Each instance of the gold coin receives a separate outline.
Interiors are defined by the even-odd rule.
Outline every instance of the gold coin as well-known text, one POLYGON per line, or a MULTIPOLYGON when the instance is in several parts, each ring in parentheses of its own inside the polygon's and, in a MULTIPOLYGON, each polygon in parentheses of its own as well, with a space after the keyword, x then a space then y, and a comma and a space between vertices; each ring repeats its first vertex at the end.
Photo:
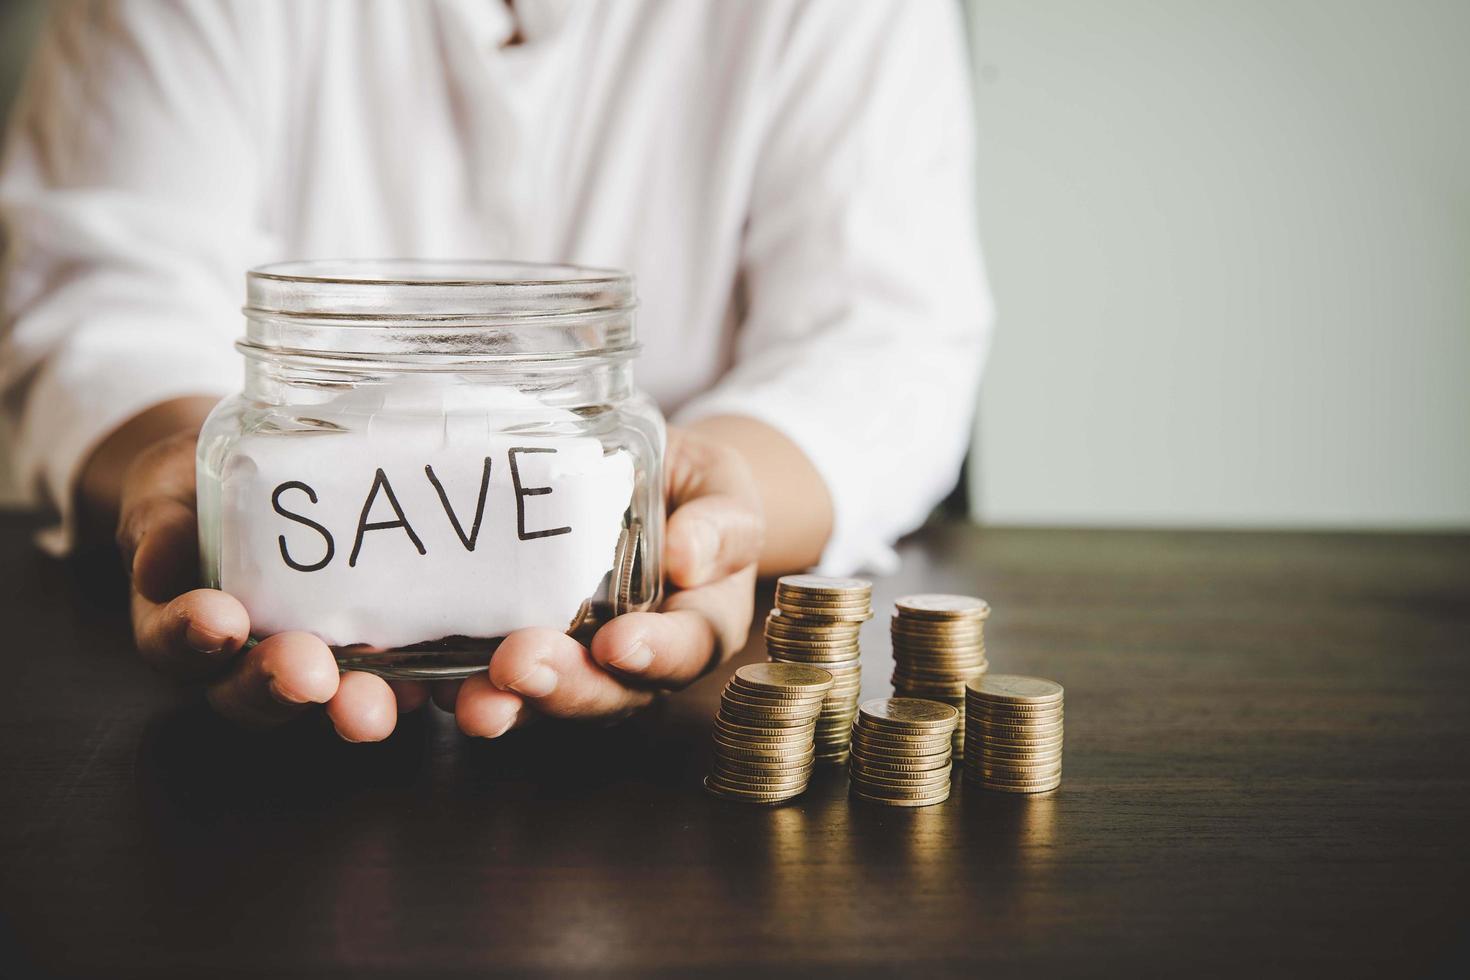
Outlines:
POLYGON ((816 749, 816 742, 806 744, 775 749, 751 748, 747 746, 715 744, 714 752, 717 757, 755 765, 785 765, 809 760, 816 749))
POLYGON ((793 702, 759 701, 746 698, 738 694, 733 694, 727 690, 721 697, 721 709, 747 714, 753 717, 790 718, 814 717, 820 710, 822 699, 811 699, 805 702, 793 702))
POLYGON ((732 738, 761 737, 784 739, 798 738, 805 734, 809 735, 814 723, 814 719, 798 724, 771 724, 766 722, 752 723, 747 719, 727 717, 723 711, 716 716, 716 730, 722 730, 732 738))
POLYGON ((832 677, 823 669, 799 665, 762 663, 753 663, 742 666, 735 671, 734 678, 743 684, 753 688, 797 694, 822 694, 831 687, 832 677))
POLYGON ((911 685, 943 688, 946 692, 945 702, 957 707, 965 706, 966 702, 964 697, 965 685, 977 676, 984 673, 986 667, 982 667, 928 672, 922 672, 904 667, 896 668, 890 676, 890 681, 896 685, 911 685))
POLYGON ((971 690, 976 697, 989 700, 1027 704, 1048 704, 1062 700, 1064 691, 1060 684, 1045 679, 1018 675, 998 674, 989 674, 972 685, 971 690))
POLYGON ((952 785, 947 780, 931 786, 910 788, 912 789, 871 786, 856 782, 850 783, 853 792, 861 798, 874 802, 880 802, 890 805, 907 805, 912 801, 947 797, 952 785))
POLYGON ((867 768, 884 773, 929 773, 940 768, 947 768, 951 761, 950 755, 932 755, 916 758, 884 758, 880 755, 870 755, 860 749, 853 749, 853 758, 860 761, 867 768))
POLYGON ((872 728, 860 713, 852 725, 854 738, 880 746, 897 749, 909 749, 946 744, 951 740, 953 731, 941 729, 915 732, 900 732, 896 730, 872 728))
POLYGON ((1064 735, 1059 732, 1054 734, 1040 735, 1034 737, 1012 734, 1004 737, 981 730, 978 735, 980 747, 987 750, 1006 751, 1010 750, 1033 751, 1060 748, 1064 742, 1064 735))
POLYGON ((998 737, 1010 735, 1028 736, 1040 733, 1060 734, 1065 728, 1063 721, 1059 720, 1032 725, 1003 722, 994 722, 982 717, 978 717, 972 714, 968 716, 971 730, 998 737))
POLYGON ((952 639, 961 642, 984 643, 985 627, 984 622, 954 620, 946 621, 934 621, 916 620, 903 617, 894 617, 889 622, 889 631, 892 636, 919 640, 952 639))
POLYGON ((970 712, 970 717, 988 726, 999 728, 1013 728, 1034 729, 1061 725, 1065 717, 1062 712, 1038 714, 1030 716, 1021 716, 991 713, 983 709, 970 712))
MULTIPOLYGON (((976 656, 959 656, 929 657, 905 656, 898 650, 893 669, 900 674, 912 674, 921 677, 927 675, 936 676, 940 679, 976 680, 975 673, 988 669, 989 663, 983 654, 976 656)), ((961 695, 965 695, 965 690, 961 689, 961 695)))
POLYGON ((816 666, 831 671, 835 669, 840 670, 856 662, 851 652, 830 655, 795 652, 767 647, 767 654, 771 661, 816 666))
POLYGON ((732 707, 739 710, 764 713, 769 712, 812 714, 819 712, 824 699, 820 697, 799 700, 782 700, 753 697, 740 692, 727 689, 722 696, 722 706, 732 707))
POLYGON ((833 577, 808 574, 792 574, 778 578, 776 587, 822 594, 848 594, 856 592, 868 593, 872 587, 871 581, 853 577, 833 577))
POLYGON ((808 719, 787 723, 777 723, 763 720, 760 724, 750 724, 751 719, 736 715, 731 715, 722 709, 716 718, 717 725, 722 724, 733 737, 756 736, 794 736, 800 733, 810 734, 815 720, 808 719))
POLYGON ((907 781, 872 778, 849 771, 850 786, 867 793, 895 798, 920 797, 929 795, 947 788, 953 782, 949 773, 937 774, 935 778, 921 781, 907 781))
POLYGON ((744 764, 739 760, 717 759, 712 766, 711 772, 724 779, 762 783, 784 782, 808 777, 812 771, 814 763, 811 757, 788 766, 765 766, 744 764))
POLYGON ((768 649, 788 650, 796 653, 827 657, 834 659, 856 659, 860 657, 861 646, 860 639, 855 636, 844 637, 832 636, 797 636, 769 631, 764 634, 764 641, 768 649), (842 658, 837 655, 846 652, 848 657, 842 658))
POLYGON ((948 594, 915 594, 901 597, 895 601, 895 607, 900 614, 912 616, 916 618, 947 618, 966 616, 980 618, 988 617, 991 608, 984 600, 976 597, 948 594))
POLYGON ((895 697, 912 697, 946 704, 956 709, 962 718, 964 713, 964 701, 947 692, 945 685, 931 684, 920 685, 900 682, 895 684, 895 697), (916 692, 921 690, 931 692, 922 697, 916 692))
POLYGON ((855 610, 849 611, 820 611, 812 609, 786 606, 782 610, 784 616, 794 619, 810 620, 814 622, 827 623, 841 623, 860 624, 872 618, 872 613, 868 611, 855 610))
POLYGON ((788 630, 803 635, 824 635, 847 636, 856 635, 862 628, 860 623, 839 621, 829 622, 819 617, 805 616, 778 608, 771 610, 765 621, 766 630, 788 630))
POLYGON ((792 754, 780 754, 748 752, 727 747, 716 748, 715 758, 740 764, 762 766, 797 766, 811 762, 815 754, 815 746, 810 746, 792 754))
POLYGON ((948 731, 956 725, 959 715, 954 707, 934 701, 898 697, 875 699, 860 705, 860 717, 864 723, 881 729, 905 732, 930 731, 948 731))
POLYGON ((764 632, 767 636, 785 639, 834 642, 855 640, 860 636, 861 624, 843 623, 821 623, 808 619, 798 620, 783 616, 771 616, 766 622, 764 632))
POLYGON ((783 768, 759 768, 736 765, 720 760, 711 766, 710 774, 725 782, 735 785, 751 784, 753 788, 775 789, 797 781, 804 781, 810 777, 815 764, 813 759, 808 759, 800 765, 783 768))
POLYGON ((975 664, 937 664, 933 665, 905 662, 896 663, 890 677, 896 682, 942 685, 956 692, 950 696, 958 703, 964 703, 966 685, 988 670, 988 662, 982 661, 975 664))
POLYGON ((749 728, 760 728, 774 731, 776 735, 800 731, 811 732, 817 717, 816 713, 782 715, 732 711, 727 704, 717 716, 717 720, 723 719, 730 724, 740 725, 749 728))
POLYGON ((979 709, 1021 715, 1043 714, 1063 710, 1065 705, 1063 699, 1036 703, 1013 701, 983 697, 976 694, 972 686, 966 690, 967 699, 979 709))
POLYGON ((970 715, 970 730, 983 734, 987 737, 999 739, 1014 738, 1060 737, 1066 728, 1061 721, 1051 724, 1031 726, 993 723, 970 715))
POLYGON ((949 621, 926 621, 895 617, 889 621, 889 631, 891 636, 920 640, 951 639, 960 642, 984 643, 985 625, 981 622, 949 621))
POLYGON ((1057 789, 1060 785, 1060 778, 1053 781, 1042 783, 1022 786, 1001 784, 983 780, 978 783, 982 789, 1002 792, 1028 794, 1047 792, 1057 789))
POLYGON ((710 771, 709 777, 727 787, 750 790, 773 792, 803 787, 809 781, 812 768, 811 764, 803 771, 794 771, 787 773, 751 773, 728 770, 717 766, 710 771))
POLYGON ((959 683, 959 697, 965 696, 966 689, 963 683, 979 679, 977 675, 989 669, 989 661, 982 656, 977 658, 925 659, 901 657, 895 661, 893 669, 895 676, 911 677, 917 680, 930 680, 959 683))
POLYGON ((824 610, 829 609, 847 610, 871 608, 871 596, 865 592, 851 595, 825 595, 778 589, 775 596, 775 607, 784 611, 794 607, 824 610))
POLYGON ((889 806, 914 807, 923 807, 941 803, 948 799, 950 790, 947 784, 941 792, 928 797, 916 798, 899 798, 869 793, 858 787, 853 786, 853 793, 859 798, 867 802, 889 806))
POLYGON ((851 777, 894 786, 901 786, 930 783, 949 779, 953 770, 952 765, 947 764, 937 768, 920 770, 902 770, 875 768, 856 756, 852 756, 849 765, 851 777))
POLYGON ((914 757, 914 755, 932 755, 938 752, 948 752, 954 744, 954 739, 949 736, 934 742, 876 742, 857 731, 853 736, 853 745, 863 746, 863 751, 890 757, 914 757))
POLYGON ((798 617, 775 610, 766 620, 764 631, 767 635, 797 639, 826 640, 831 641, 855 639, 861 634, 862 622, 835 621, 831 622, 809 617, 798 617))
POLYGON ((953 763, 954 757, 949 753, 905 757, 889 756, 867 752, 856 746, 849 746, 854 760, 861 760, 864 764, 880 771, 886 770, 893 771, 893 767, 911 767, 900 771, 918 772, 940 768, 953 763))
POLYGON ((891 734, 884 730, 870 729, 860 718, 853 728, 853 738, 879 747, 897 750, 919 750, 929 747, 949 744, 952 733, 941 730, 931 734, 891 734))
POLYGON ((800 648, 779 644, 772 644, 768 641, 766 645, 766 651, 772 662, 782 662, 798 665, 810 665, 831 671, 832 668, 843 669, 860 662, 860 650, 853 648, 836 648, 828 649, 800 648))
POLYGON ((796 694, 784 692, 774 692, 749 688, 732 681, 721 695, 734 695, 745 701, 761 704, 793 706, 823 703, 827 695, 796 694))
POLYGON ((997 727, 1009 727, 1030 729, 1056 726, 1064 723, 1064 715, 1060 712, 1053 714, 1040 714, 1025 718, 1016 716, 997 715, 983 711, 976 711, 971 707, 967 707, 968 716, 979 723, 997 727))
POLYGON ((1032 752, 1007 754, 990 751, 984 747, 970 746, 969 750, 973 761, 999 765, 1027 765, 1059 762, 1063 753, 1059 750, 1043 752, 1032 752))
POLYGON ((768 631, 764 636, 767 647, 825 656, 834 656, 839 653, 847 652, 850 659, 857 659, 861 648, 858 637, 802 637, 768 631))
POLYGON ((707 778, 711 782, 728 791, 768 794, 793 794, 803 792, 811 782, 807 776, 795 781, 774 783, 764 782, 749 782, 734 780, 717 773, 711 773, 707 778))
POLYGON ((1043 760, 1016 763, 988 758, 982 758, 971 762, 984 776, 995 776, 999 778, 1024 776, 1029 777, 1037 777, 1060 772, 1062 767, 1061 759, 1043 760))
POLYGON ((896 755, 932 754, 934 752, 948 749, 953 743, 953 738, 950 734, 938 739, 926 740, 888 741, 871 738, 861 726, 855 726, 851 732, 853 742, 875 752, 896 755))
POLYGON ((777 784, 786 784, 794 781, 807 779, 812 771, 814 763, 811 759, 806 760, 798 765, 782 768, 763 768, 746 766, 717 758, 711 768, 711 773, 722 780, 733 784, 750 783, 776 788, 777 784))
POLYGON ((782 802, 801 794, 804 788, 773 792, 765 791, 751 791, 722 785, 711 777, 706 777, 704 785, 711 794, 722 798, 744 802, 765 804, 782 802))
MULTIPOLYGON (((1065 702, 1061 700, 1037 704, 1018 702, 1010 702, 974 696, 972 683, 966 692, 967 701, 979 711, 1001 715, 1024 717, 1035 717, 1062 712, 1065 708, 1065 702)), ((980 683, 984 678, 974 678, 975 683, 980 683)))
POLYGON ((1060 759, 1035 764, 1025 763, 1014 765, 989 759, 978 758, 969 762, 969 767, 987 778, 1009 781, 1032 781, 1060 773, 1063 764, 1060 759))
MULTIPOLYGON (((788 709, 797 709, 820 705, 825 698, 826 691, 802 697, 783 698, 772 696, 768 693, 746 690, 731 683, 721 693, 721 702, 732 702, 757 708, 788 709)), ((793 663, 785 666, 800 666, 793 663)))

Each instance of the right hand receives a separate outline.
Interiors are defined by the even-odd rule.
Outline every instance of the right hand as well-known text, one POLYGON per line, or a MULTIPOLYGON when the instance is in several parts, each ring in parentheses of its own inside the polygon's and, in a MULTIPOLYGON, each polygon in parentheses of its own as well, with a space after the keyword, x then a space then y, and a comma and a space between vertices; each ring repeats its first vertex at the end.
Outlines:
POLYGON ((242 653, 250 633, 249 615, 238 599, 222 591, 200 588, 195 480, 195 434, 183 433, 155 441, 135 456, 122 479, 116 540, 131 578, 131 616, 137 647, 146 662, 171 677, 203 684, 210 704, 225 718, 256 728, 278 724, 320 704, 341 737, 350 742, 379 741, 393 732, 399 712, 416 709, 425 703, 428 694, 422 683, 394 682, 363 672, 340 673, 333 653, 321 639, 306 632, 287 632, 268 637, 242 653))

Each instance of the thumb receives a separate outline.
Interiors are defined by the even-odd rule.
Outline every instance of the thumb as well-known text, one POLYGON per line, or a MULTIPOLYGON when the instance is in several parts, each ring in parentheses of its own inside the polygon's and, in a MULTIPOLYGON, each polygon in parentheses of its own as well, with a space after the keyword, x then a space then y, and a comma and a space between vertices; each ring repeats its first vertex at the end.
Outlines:
POLYGON ((668 472, 670 501, 673 509, 668 522, 665 555, 666 571, 672 583, 681 588, 692 588, 725 578, 758 561, 764 538, 764 518, 755 481, 744 458, 736 450, 699 434, 681 430, 670 439, 668 472))

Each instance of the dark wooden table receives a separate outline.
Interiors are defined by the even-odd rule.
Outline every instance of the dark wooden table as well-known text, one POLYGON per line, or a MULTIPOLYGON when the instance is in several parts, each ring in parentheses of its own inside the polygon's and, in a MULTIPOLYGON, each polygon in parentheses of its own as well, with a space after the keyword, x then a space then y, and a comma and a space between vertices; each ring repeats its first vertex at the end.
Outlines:
MULTIPOLYGON (((190 696, 153 677, 131 657, 121 603, 92 575, 40 557, 27 546, 34 520, 0 516, 8 681, 0 714, 0 972, 105 976, 610 974, 1153 975, 1224 974, 1451 975, 1464 963, 1470 871, 1470 537, 928 529, 905 544, 903 572, 876 585, 880 607, 907 590, 950 590, 985 595, 995 608, 988 634, 993 669, 1051 676, 1067 686, 1067 772, 1060 792, 1035 799, 957 787, 949 803, 916 812, 850 802, 842 771, 823 772, 800 800, 773 810, 722 802, 701 792, 710 721, 727 668, 636 721, 613 729, 539 727, 498 743, 469 742, 431 707, 380 746, 341 745, 315 722, 260 738, 224 729, 190 696)), ((888 694, 886 616, 864 631, 867 695, 888 694)), ((760 657, 757 639, 738 660, 760 657)))

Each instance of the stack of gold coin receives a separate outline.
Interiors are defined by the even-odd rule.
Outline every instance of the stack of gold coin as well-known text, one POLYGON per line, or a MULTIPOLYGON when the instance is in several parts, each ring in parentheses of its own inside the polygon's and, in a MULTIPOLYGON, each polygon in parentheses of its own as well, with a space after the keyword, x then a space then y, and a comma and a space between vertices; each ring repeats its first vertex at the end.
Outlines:
POLYGON ((1063 688, 1053 681, 1032 677, 988 674, 969 684, 966 692, 968 720, 965 777, 987 789, 1021 793, 1043 792, 1057 788, 1061 779, 1063 731, 1063 688))
POLYGON ((861 706, 853 727, 849 774, 853 793, 860 798, 888 805, 918 807, 943 802, 950 792, 952 734, 960 718, 957 709, 939 702, 910 698, 891 698, 868 701, 861 706))
POLYGON ((714 766, 704 785, 716 796, 756 803, 777 803, 805 791, 814 765, 814 730, 825 696, 834 684, 830 672, 800 664, 760 663, 739 667, 724 690, 714 732, 714 766))
POLYGON ((822 667, 832 674, 835 682, 826 699, 816 727, 816 759, 822 762, 841 762, 846 760, 851 729, 861 688, 859 631, 863 622, 871 618, 871 583, 857 578, 833 578, 811 575, 790 575, 777 580, 776 607, 766 621, 765 632, 768 655, 772 661, 808 664, 822 667))
POLYGON ((954 734, 953 751, 955 758, 963 758, 965 723, 964 712, 966 684, 984 674, 987 667, 983 629, 991 609, 983 599, 966 596, 935 594, 904 596, 896 601, 891 630, 895 666, 893 680, 895 695, 936 700, 949 704, 962 712, 954 734))

